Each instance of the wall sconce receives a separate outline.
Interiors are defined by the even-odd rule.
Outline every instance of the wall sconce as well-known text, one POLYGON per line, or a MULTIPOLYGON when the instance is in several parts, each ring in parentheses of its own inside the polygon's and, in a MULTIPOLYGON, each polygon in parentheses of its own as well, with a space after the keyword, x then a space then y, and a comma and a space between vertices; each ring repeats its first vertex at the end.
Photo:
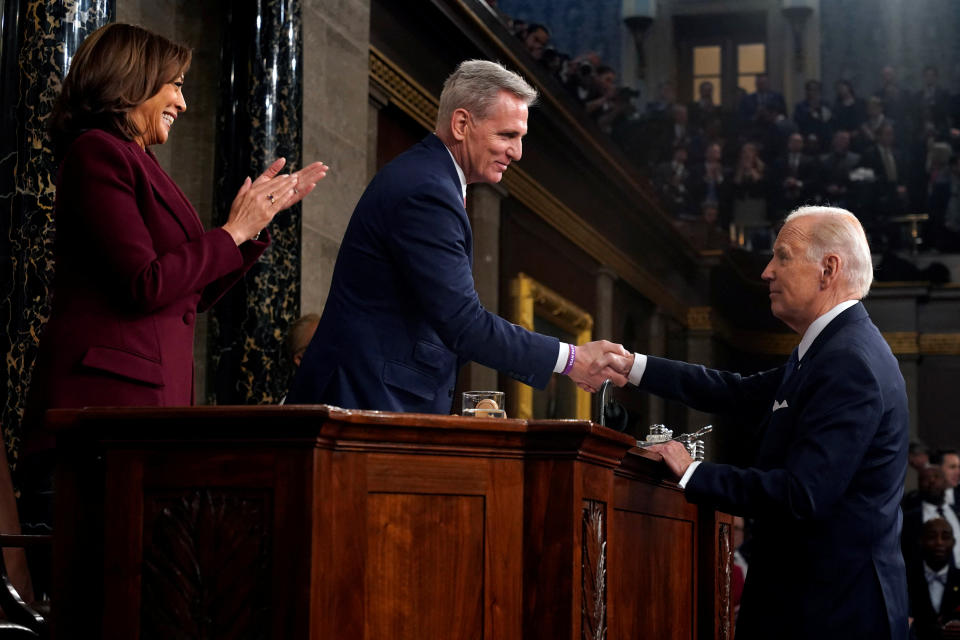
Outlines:
POLYGON ((643 38, 656 16, 656 0, 622 0, 622 19, 634 38, 637 58, 637 74, 639 78, 645 77, 645 58, 643 44, 643 38))
POLYGON ((805 54, 803 38, 804 25, 808 17, 813 14, 816 0, 783 0, 782 12, 790 25, 794 42, 794 57, 795 69, 799 74, 804 70, 805 54))

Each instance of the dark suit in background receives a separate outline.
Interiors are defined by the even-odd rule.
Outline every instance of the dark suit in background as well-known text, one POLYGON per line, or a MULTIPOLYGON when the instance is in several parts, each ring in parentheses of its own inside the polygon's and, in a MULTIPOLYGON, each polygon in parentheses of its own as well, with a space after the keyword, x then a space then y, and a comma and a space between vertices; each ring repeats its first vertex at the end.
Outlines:
POLYGON ((649 356, 639 388, 706 412, 749 414, 757 411, 766 414, 758 432, 759 452, 751 468, 704 462, 693 473, 685 490, 690 501, 710 504, 720 510, 755 519, 752 556, 736 632, 738 640, 775 637, 805 639, 906 638, 907 605, 904 566, 900 552, 901 500, 908 442, 908 414, 904 382, 894 356, 860 302, 833 319, 811 345, 798 369, 786 376, 790 365, 747 377, 649 356))
POLYGON ((354 210, 340 249, 327 302, 314 338, 306 351, 286 403, 326 403, 348 408, 437 413, 450 413, 457 369, 470 359, 503 372, 520 381, 539 388, 545 387, 554 370, 559 348, 558 339, 529 332, 486 310, 477 297, 472 272, 472 234, 454 161, 441 140, 432 134, 385 166, 370 183, 354 210))

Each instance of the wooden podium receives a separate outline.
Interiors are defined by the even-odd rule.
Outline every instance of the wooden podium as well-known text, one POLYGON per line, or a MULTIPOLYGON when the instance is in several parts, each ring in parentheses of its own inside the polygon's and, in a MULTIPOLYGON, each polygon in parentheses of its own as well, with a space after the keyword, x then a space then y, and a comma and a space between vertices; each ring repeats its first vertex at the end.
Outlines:
POLYGON ((49 412, 48 422, 58 435, 54 616, 54 637, 156 638, 471 639, 724 639, 730 637, 731 517, 688 504, 675 484, 664 480, 660 456, 635 448, 633 439, 587 421, 521 421, 283 406, 109 409, 49 412))

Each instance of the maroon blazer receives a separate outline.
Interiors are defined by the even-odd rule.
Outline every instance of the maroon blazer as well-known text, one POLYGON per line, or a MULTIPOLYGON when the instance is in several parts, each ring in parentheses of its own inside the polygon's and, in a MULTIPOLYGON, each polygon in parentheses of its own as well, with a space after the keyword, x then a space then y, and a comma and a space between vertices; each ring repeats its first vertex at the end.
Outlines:
POLYGON ((269 242, 248 241, 238 248, 228 233, 219 227, 205 232, 194 208, 149 151, 102 130, 91 130, 79 136, 69 149, 60 168, 56 198, 56 259, 51 316, 42 334, 38 361, 32 386, 30 408, 39 414, 47 408, 77 408, 86 406, 189 405, 193 403, 193 344, 196 313, 210 307, 260 256, 269 242))

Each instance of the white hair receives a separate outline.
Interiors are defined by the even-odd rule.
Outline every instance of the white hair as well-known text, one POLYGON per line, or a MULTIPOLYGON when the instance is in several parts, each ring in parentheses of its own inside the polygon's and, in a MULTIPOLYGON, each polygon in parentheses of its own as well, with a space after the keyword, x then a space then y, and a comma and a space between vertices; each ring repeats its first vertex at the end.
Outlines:
POLYGON ((538 95, 537 91, 519 75, 507 69, 499 63, 485 60, 468 60, 461 63, 444 83, 439 102, 436 130, 439 133, 449 130, 452 114, 458 108, 467 109, 477 120, 485 120, 490 114, 499 97, 500 91, 506 91, 525 101, 528 108, 536 102, 538 95))
POLYGON ((797 209, 786 218, 785 223, 805 216, 816 216, 820 219, 810 229, 811 240, 807 248, 807 256, 810 261, 819 262, 829 253, 834 253, 840 256, 843 267, 841 272, 844 276, 847 284, 853 288, 861 299, 868 294, 873 278, 873 268, 871 252, 863 227, 854 214, 842 208, 825 206, 805 206, 797 209))

